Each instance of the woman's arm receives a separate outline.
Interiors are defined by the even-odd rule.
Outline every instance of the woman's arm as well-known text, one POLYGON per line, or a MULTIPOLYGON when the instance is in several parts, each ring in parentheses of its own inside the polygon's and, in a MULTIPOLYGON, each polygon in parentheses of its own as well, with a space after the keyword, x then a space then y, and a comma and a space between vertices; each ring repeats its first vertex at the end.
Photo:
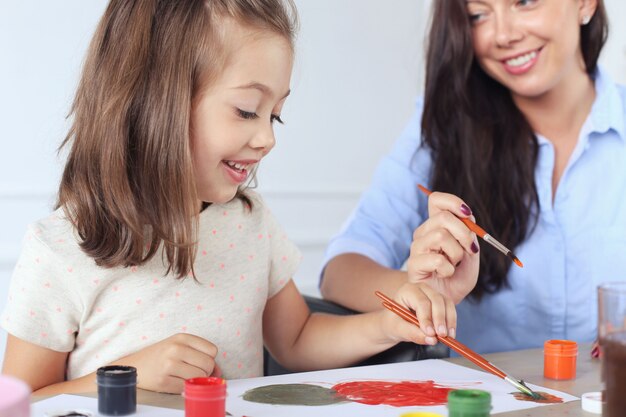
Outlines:
POLYGON ((342 367, 358 362, 387 349, 401 341, 410 341, 422 344, 436 344, 435 327, 440 335, 454 334, 456 323, 456 313, 454 304, 426 285, 422 284, 404 284, 395 297, 401 304, 414 310, 421 324, 421 328, 407 322, 386 310, 356 315, 342 316, 323 314, 311 314, 305 302, 292 280, 282 290, 268 301, 263 316, 263 325, 264 339, 268 350, 279 363, 290 370, 301 371, 342 367))
POLYGON ((479 269, 479 248, 476 235, 459 219, 464 217, 474 219, 468 206, 459 198, 451 194, 435 192, 428 199, 428 209, 429 217, 413 231, 406 272, 389 269, 362 255, 351 253, 341 254, 330 260, 325 268, 321 288, 321 292, 325 298, 359 311, 371 311, 379 308, 373 294, 377 288, 393 294, 404 282, 425 283, 457 304, 473 289, 477 281, 479 269))

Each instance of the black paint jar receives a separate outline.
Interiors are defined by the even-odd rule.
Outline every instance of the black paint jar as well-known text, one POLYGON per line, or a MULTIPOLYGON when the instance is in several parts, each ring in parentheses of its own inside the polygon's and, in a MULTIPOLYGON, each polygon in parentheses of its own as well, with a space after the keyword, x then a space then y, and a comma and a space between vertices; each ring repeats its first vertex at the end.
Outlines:
POLYGON ((122 416, 132 414, 136 412, 136 397, 137 373, 136 368, 128 366, 107 366, 97 369, 98 401, 98 413, 111 416, 122 416))

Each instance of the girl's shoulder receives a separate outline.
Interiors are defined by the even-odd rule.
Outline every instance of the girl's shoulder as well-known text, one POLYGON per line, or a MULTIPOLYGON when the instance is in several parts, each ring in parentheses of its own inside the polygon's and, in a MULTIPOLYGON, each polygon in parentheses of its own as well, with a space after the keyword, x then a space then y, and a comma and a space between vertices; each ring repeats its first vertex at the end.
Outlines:
POLYGON ((74 228, 71 222, 67 217, 63 209, 59 208, 47 216, 36 221, 28 225, 27 230, 27 236, 35 238, 43 244, 51 248, 61 244, 66 244, 78 243, 74 228))

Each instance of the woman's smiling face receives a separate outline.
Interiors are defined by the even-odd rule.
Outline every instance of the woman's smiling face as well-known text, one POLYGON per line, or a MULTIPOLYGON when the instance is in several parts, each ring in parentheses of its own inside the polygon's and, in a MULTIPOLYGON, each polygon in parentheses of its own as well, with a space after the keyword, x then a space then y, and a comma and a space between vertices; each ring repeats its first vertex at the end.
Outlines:
POLYGON ((474 54, 480 66, 487 74, 510 90, 512 94, 527 98, 535 98, 547 93, 560 84, 585 72, 580 43, 580 26, 586 15, 590 18, 595 10, 595 1, 583 0, 466 0, 466 6, 471 20, 474 54))

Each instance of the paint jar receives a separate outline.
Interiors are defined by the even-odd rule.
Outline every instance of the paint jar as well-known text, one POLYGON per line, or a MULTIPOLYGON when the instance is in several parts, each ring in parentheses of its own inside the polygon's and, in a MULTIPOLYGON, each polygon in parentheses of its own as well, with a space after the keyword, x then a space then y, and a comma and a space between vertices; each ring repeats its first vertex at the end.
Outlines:
POLYGON ((626 281, 621 282, 605 283, 598 287, 598 336, 602 354, 601 377, 603 385, 603 393, 602 416, 607 417, 623 417, 626 409, 626 397, 625 393, 626 381, 626 281))
POLYGON ((448 405, 448 417, 488 417, 491 409, 491 394, 487 391, 471 389, 466 390, 454 390, 449 392, 447 397, 448 405))
POLYGON ((98 369, 96 374, 97 378, 98 392, 98 413, 111 416, 122 416, 132 414, 136 412, 136 402, 137 392, 136 388, 137 382, 137 372, 136 368, 128 366, 105 366, 98 369))
POLYGON ((576 378, 576 365, 578 350, 577 342, 566 340, 549 340, 544 343, 544 377, 557 380, 569 380, 576 378))
POLYGON ((224 379, 216 377, 200 377, 185 380, 184 396, 185 400, 185 417, 225 417, 226 382, 224 379))
POLYGON ((30 388, 26 383, 19 379, 6 375, 0 375, 0 417, 30 417, 30 388))

